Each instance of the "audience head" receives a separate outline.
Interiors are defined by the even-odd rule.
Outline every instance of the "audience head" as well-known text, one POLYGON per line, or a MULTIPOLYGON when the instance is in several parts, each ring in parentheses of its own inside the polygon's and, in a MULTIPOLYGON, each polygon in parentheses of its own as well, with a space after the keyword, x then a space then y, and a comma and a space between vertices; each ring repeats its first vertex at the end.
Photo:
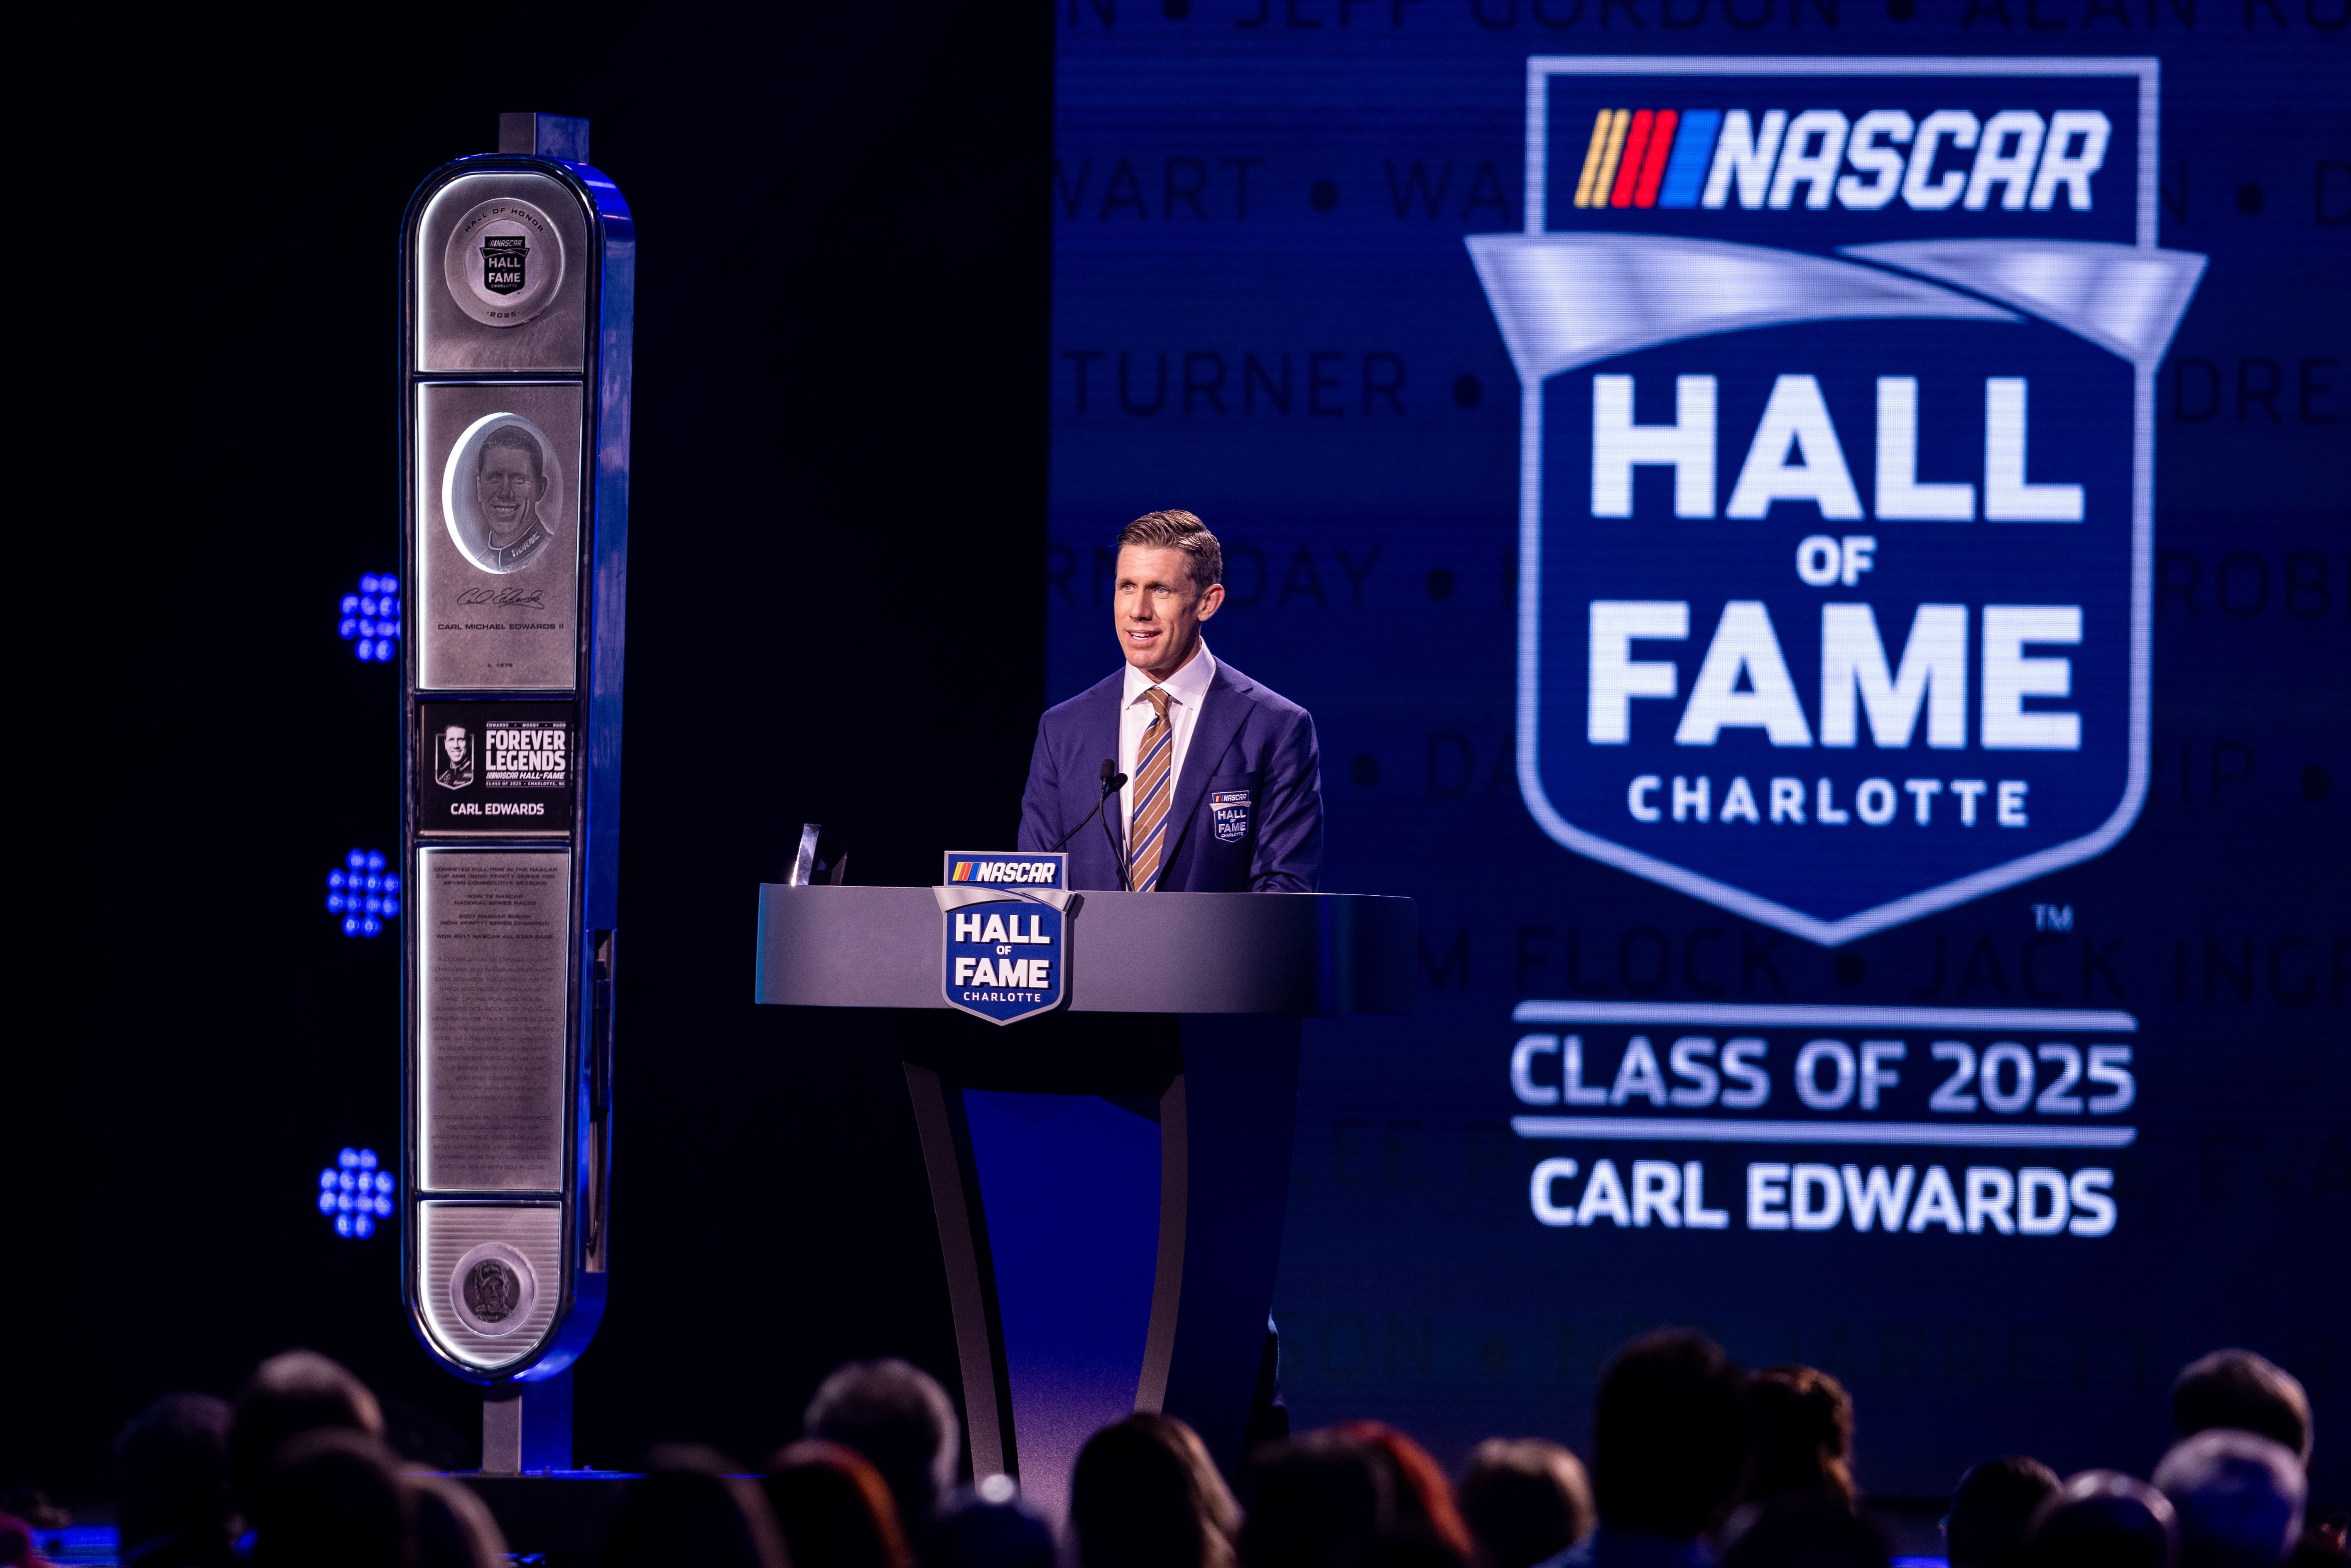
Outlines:
POLYGON ((319 1428, 345 1428, 381 1438, 385 1427, 376 1400, 365 1385, 334 1360, 314 1352, 298 1349, 274 1356, 258 1366, 237 1396, 227 1440, 233 1494, 250 1514, 261 1471, 279 1448, 298 1435, 319 1428))
POLYGON ((1883 1538, 1844 1500, 1823 1497, 1785 1497, 1764 1504, 1757 1517, 1723 1558, 1723 1568, 1889 1568, 1890 1557, 1883 1538))
POLYGON ((470 1487, 444 1476, 411 1473, 402 1477, 410 1490, 414 1526, 416 1568, 505 1568, 509 1550, 488 1507, 470 1487))
MULTIPOLYGON (((1364 1446, 1388 1471, 1395 1514, 1391 1532, 1397 1546, 1435 1548, 1433 1558, 1466 1565, 1475 1554, 1475 1542, 1458 1511, 1447 1477, 1426 1450, 1400 1430, 1377 1421, 1357 1420, 1341 1424, 1335 1430, 1364 1446)), ((1424 1557, 1407 1550, 1403 1557, 1424 1557)))
POLYGON ((159 1551, 173 1561, 211 1561, 225 1555, 232 1537, 227 1443, 233 1413, 226 1402, 209 1395, 183 1393, 164 1396, 124 1426, 114 1440, 118 1488, 117 1531, 122 1552, 152 1557, 159 1551))
POLYGON ((2177 1511, 2182 1562, 2186 1568, 2237 1568, 2276 1563, 2292 1549, 2301 1533, 2308 1485, 2299 1455, 2273 1439, 2248 1431, 2216 1428, 2197 1433, 2173 1448, 2156 1469, 2152 1481, 2177 1511))
POLYGON ((1494 1439, 1482 1443, 1471 1451, 1458 1490, 1460 1511, 1491 1568, 1530 1568, 1573 1544, 1590 1531, 1595 1515, 1591 1489, 1583 1465, 1568 1448, 1542 1439, 1494 1439))
POLYGON ((958 1421, 952 1402, 935 1379, 902 1359, 849 1363, 829 1375, 808 1406, 803 1421, 805 1436, 842 1445, 862 1455, 880 1473, 890 1489, 904 1528, 915 1531, 929 1519, 956 1475, 959 1447, 958 1421))
POLYGON ((2178 1531, 2174 1511, 2163 1494, 2135 1478, 2116 1471, 2093 1469, 2069 1477, 2038 1506, 2027 1525, 2022 1562, 2032 1568, 2171 1568, 2178 1555, 2178 1531))
POLYGON ((1850 1396, 1834 1377, 1813 1368, 1790 1364, 1757 1372, 1748 1385, 1753 1462, 1746 1495, 1759 1503, 1777 1498, 1821 1500, 1852 1509, 1858 1500, 1849 1465, 1855 1418, 1850 1396))
POLYGON ((1249 1507, 1238 1538, 1239 1557, 1244 1568, 1366 1568, 1393 1532, 1398 1512, 1392 1469, 1367 1445, 1337 1430, 1324 1430, 1270 1447, 1255 1458, 1249 1507))
POLYGON ((1619 1352, 1604 1375, 1596 1398, 1593 1446, 1593 1483, 1600 1522, 1609 1530, 1691 1540, 1716 1523, 1735 1498, 1746 1465, 1748 1440, 1745 1377, 1714 1341, 1694 1331, 1664 1329, 1639 1337, 1619 1352))
POLYGON ((926 1568, 1055 1568, 1057 1558, 1052 1531, 1034 1509, 1019 1498, 1017 1486, 1009 1478, 999 1475, 983 1479, 977 1487, 960 1492, 946 1502, 924 1537, 922 1556, 926 1568))
POLYGON ((647 1455, 643 1475, 628 1488, 613 1519, 604 1560, 609 1568, 788 1568, 774 1521, 759 1488, 736 1472, 737 1468, 716 1451, 697 1446, 658 1447, 647 1455))
POLYGON ((2315 1437, 2309 1400, 2299 1380, 2256 1353, 2240 1349, 2220 1349, 2184 1367, 2172 1387, 2172 1412, 2176 1434, 2183 1438, 2216 1427, 2253 1432, 2284 1445, 2307 1467, 2315 1437))
POLYGON ((2042 1502, 2059 1489, 2059 1479, 2045 1464, 2025 1456, 2008 1456, 1977 1464, 1960 1479, 1943 1525, 1951 1568, 2014 1568, 2022 1553, 2027 1523, 2042 1502))
POLYGON ((777 1452, 768 1463, 764 1490, 781 1532, 792 1568, 911 1568, 912 1559, 889 1488, 878 1470, 858 1452, 835 1443, 806 1438, 777 1452))
POLYGON ((1157 1414, 1137 1414, 1097 1431, 1079 1454, 1073 1475, 1070 1521, 1081 1568, 1230 1568, 1240 1516, 1233 1499, 1196 1433, 1181 1420, 1157 1414))
POLYGON ((300 1433, 277 1448, 261 1467, 254 1484, 250 1521, 256 1531, 252 1561, 260 1568, 413 1568, 413 1495, 398 1472, 395 1460, 374 1435, 347 1427, 321 1427, 300 1433))

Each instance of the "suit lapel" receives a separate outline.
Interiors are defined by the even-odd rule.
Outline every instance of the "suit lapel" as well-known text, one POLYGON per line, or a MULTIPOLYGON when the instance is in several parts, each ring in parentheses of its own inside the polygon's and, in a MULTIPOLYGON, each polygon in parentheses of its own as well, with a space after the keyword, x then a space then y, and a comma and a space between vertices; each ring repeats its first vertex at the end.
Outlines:
MULTIPOLYGON (((1085 744, 1084 758, 1077 764, 1076 771, 1089 782, 1093 794, 1099 795, 1099 777, 1092 770, 1102 758, 1120 758, 1120 719, 1124 686, 1123 669, 1094 689, 1098 698, 1090 704, 1083 729, 1085 744)), ((1109 837, 1119 846, 1113 862, 1124 860, 1123 810, 1104 800, 1101 810, 1110 830, 1109 837)), ((1124 759, 1118 759, 1119 768, 1126 767, 1124 759)))
POLYGON ((1246 725, 1252 705, 1245 696, 1254 684, 1219 660, 1188 745, 1170 809, 1171 841, 1162 857, 1161 886, 1166 885, 1166 873, 1183 850, 1193 819, 1221 759, 1246 725))

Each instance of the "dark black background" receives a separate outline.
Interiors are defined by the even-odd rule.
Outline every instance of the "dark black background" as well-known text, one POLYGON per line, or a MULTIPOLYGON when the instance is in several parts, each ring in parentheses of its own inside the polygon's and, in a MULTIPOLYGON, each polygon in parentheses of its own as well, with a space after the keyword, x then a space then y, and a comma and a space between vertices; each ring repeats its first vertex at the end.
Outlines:
POLYGON ((594 159, 630 200, 641 241, 629 607, 613 1298, 597 1344, 577 1372, 577 1458, 613 1468, 668 1437, 708 1439, 748 1459, 793 1437, 814 1382, 844 1355, 896 1353, 952 1371, 945 1290, 896 1058, 852 1031, 751 1005, 753 894, 811 818, 850 844, 855 881, 926 883, 946 845, 1008 841, 1043 675, 1042 624, 999 612, 994 581, 1032 582, 1043 541, 1052 19, 1043 7, 920 1, 694 12, 591 5, 455 13, 78 14, 17 36, 17 395, 38 406, 19 438, 8 631, 20 704, 49 744, 18 732, 15 962, 0 1089, 0 1474, 74 1500, 104 1497, 119 1423, 168 1389, 231 1391, 261 1355, 306 1343, 343 1359, 378 1388, 417 1458, 470 1465, 478 1448, 477 1395, 431 1366, 403 1322, 393 1238, 340 1241, 310 1204, 316 1173, 344 1144, 397 1147, 397 946, 342 938, 323 907, 326 874, 350 847, 393 848, 397 820, 397 674, 336 639, 334 605, 360 572, 396 567, 396 235, 407 193, 445 159, 494 149, 502 110, 589 115, 594 159), (1005 724, 959 725, 978 680, 1005 724))

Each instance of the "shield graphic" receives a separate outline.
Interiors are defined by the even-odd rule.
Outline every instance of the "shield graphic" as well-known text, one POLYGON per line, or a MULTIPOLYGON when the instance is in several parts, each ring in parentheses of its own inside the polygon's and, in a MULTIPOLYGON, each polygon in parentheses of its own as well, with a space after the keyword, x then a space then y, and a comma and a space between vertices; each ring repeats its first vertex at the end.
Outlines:
POLYGON ((512 296, 527 287, 527 268, 529 248, 527 236, 518 235, 486 235, 481 250, 484 270, 483 288, 495 295, 512 296))
POLYGON ((1530 58, 1527 231, 1467 241, 1522 385, 1518 763, 1522 796, 1546 833, 1566 847, 1823 945, 1836 945, 2097 854, 2128 831, 2144 798, 2147 770, 2153 379, 2204 259, 2155 246, 2155 61, 1665 60, 1530 58))
POLYGON ((1053 1009, 1069 995, 1069 929, 1082 898, 1066 888, 1066 852, 949 852, 945 858, 943 882, 935 891, 943 919, 943 995, 949 1006, 1002 1025, 1053 1009))

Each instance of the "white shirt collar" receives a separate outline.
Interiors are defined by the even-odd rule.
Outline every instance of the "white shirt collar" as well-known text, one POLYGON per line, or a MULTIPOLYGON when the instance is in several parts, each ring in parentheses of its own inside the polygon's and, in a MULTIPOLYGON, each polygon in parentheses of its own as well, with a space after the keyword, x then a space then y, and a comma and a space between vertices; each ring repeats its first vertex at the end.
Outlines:
POLYGON ((1173 699, 1196 713, 1200 709, 1216 672, 1216 663, 1204 640, 1194 657, 1165 681, 1156 682, 1133 664, 1126 665, 1123 706, 1133 706, 1155 685, 1168 692, 1173 699))

